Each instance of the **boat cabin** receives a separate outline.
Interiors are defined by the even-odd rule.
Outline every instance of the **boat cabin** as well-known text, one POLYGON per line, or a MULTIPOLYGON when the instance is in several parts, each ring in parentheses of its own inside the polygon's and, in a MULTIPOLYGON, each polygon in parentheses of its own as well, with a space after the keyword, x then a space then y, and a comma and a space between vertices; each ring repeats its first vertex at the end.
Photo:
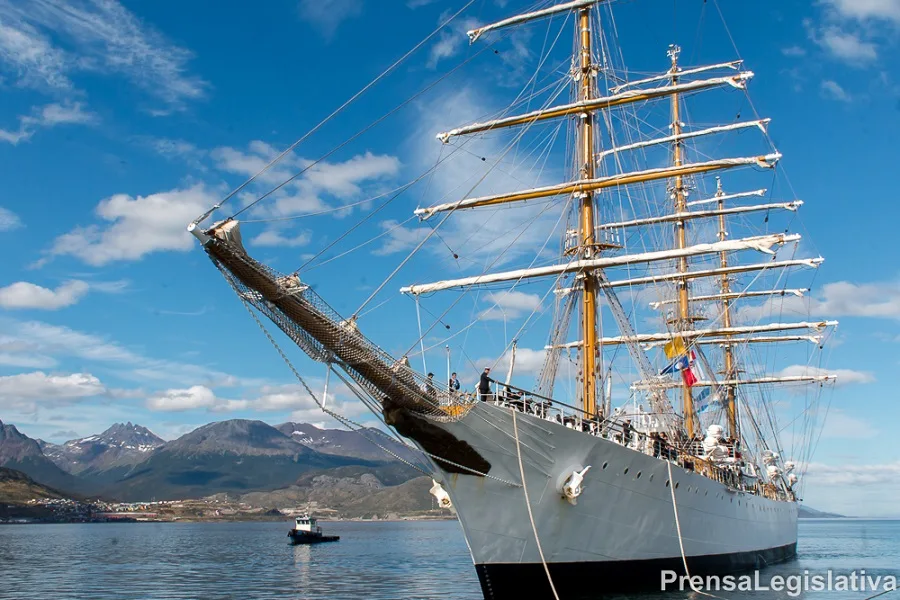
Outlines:
POLYGON ((317 525, 316 519, 313 517, 305 516, 301 516, 295 518, 295 530, 313 534, 322 532, 321 530, 317 525))

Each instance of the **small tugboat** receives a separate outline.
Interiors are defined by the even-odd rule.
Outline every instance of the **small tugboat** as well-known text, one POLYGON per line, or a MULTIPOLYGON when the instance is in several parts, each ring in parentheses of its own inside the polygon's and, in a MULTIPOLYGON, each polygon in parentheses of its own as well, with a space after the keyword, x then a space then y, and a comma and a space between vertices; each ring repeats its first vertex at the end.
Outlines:
POLYGON ((329 536, 323 535, 321 528, 317 526, 316 519, 307 514, 305 515, 296 517, 294 529, 289 530, 288 535, 292 544, 312 544, 338 541, 340 536, 329 536))

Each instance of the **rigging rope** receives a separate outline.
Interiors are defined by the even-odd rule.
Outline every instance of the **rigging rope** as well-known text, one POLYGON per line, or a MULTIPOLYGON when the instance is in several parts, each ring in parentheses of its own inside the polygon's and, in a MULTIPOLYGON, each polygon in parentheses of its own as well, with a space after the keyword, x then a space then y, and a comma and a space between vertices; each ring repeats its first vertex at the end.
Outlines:
MULTIPOLYGON (((358 313, 369 303, 424 245, 452 215, 455 211, 456 207, 449 210, 431 231, 409 254, 363 303, 354 314, 358 313)), ((503 160, 537 121, 532 121, 525 126, 514 138, 490 167, 476 182, 457 203, 457 205, 463 202, 488 176, 503 160)), ((549 56, 549 52, 543 57, 534 73, 530 79, 529 84, 536 79, 540 68, 549 56)), ((562 87, 543 104, 545 108, 551 104, 562 90, 562 87)), ((524 88, 513 102, 514 105, 520 100, 525 91, 524 88)))
MULTIPOLYGON (((370 295, 360 306, 354 314, 358 314, 393 278, 418 252, 438 230, 456 211, 456 207, 449 209, 438 223, 404 259, 400 263, 370 295)), ((530 128, 531 124, 523 129, 515 139, 504 151, 491 167, 469 190, 466 194, 457 201, 457 206, 463 202, 472 192, 479 185, 484 181, 493 169, 512 149, 521 138, 530 128)))
MULTIPOLYGON (((476 0, 470 0, 463 7, 445 20, 434 30, 405 54, 310 130, 267 164, 262 169, 232 191, 222 200, 196 221, 196 223, 202 222, 226 202, 267 171, 284 157, 291 152, 304 141, 385 77, 437 34, 447 25, 473 4, 476 0)), ((234 214, 232 218, 243 212, 263 199, 259 198, 234 214)), ((270 192, 273 192, 289 182, 292 178, 270 192)), ((325 157, 321 157, 317 163, 325 157)))
POLYGON ((525 499, 527 511, 540 558, 555 600, 559 600, 559 596, 557 592, 544 555, 537 530, 533 515, 529 496, 528 496, 519 438, 516 415, 517 409, 511 408, 513 427, 519 468, 521 480, 521 485, 525 499))
MULTIPOLYGON (((371 439, 362 432, 363 426, 336 412, 326 408, 320 401, 271 334, 253 310, 251 306, 234 285, 230 279, 225 277, 252 318, 290 370, 319 408, 327 415, 333 418, 353 432, 358 433, 385 452, 410 467, 429 477, 433 474, 413 464, 371 439), (353 429, 352 425, 356 425, 359 429, 353 429)), ((523 487, 520 485, 457 463, 419 448, 413 448, 404 444, 408 448, 412 449, 432 459, 466 471, 478 476, 495 480, 512 487, 523 487)), ((347 380, 335 371, 341 380, 356 394, 355 390, 347 380)), ((374 411, 372 411, 379 420, 384 423, 383 416, 374 411)))
POLYGON ((424 349, 424 337, 422 334, 421 315, 419 298, 417 295, 415 298, 416 312, 419 334, 419 339, 422 351, 423 370, 424 374, 428 372, 426 360, 426 355, 424 349))

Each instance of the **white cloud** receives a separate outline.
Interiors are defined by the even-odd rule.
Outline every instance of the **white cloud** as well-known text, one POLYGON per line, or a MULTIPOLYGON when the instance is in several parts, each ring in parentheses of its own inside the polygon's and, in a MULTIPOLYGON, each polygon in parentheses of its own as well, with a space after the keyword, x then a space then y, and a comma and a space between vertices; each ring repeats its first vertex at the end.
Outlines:
POLYGON ((821 89, 824 95, 830 98, 843 102, 849 102, 853 99, 850 94, 842 88, 839 84, 832 80, 826 80, 821 82, 821 89))
POLYGON ((19 216, 6 208, 0 207, 0 232, 12 231, 23 226, 19 216))
MULTIPOLYGON (((336 207, 355 199, 368 190, 395 176, 400 170, 401 163, 395 156, 381 155, 365 152, 342 162, 323 161, 313 165, 313 161, 293 154, 288 154, 257 178, 266 191, 294 177, 290 182, 254 209, 259 215, 280 217, 320 211, 334 207, 327 200, 335 199, 340 201, 336 207), (305 171, 301 176, 293 177, 301 171, 305 171)), ((247 151, 230 147, 220 147, 213 150, 211 155, 220 170, 240 175, 248 178, 262 171, 280 152, 267 143, 258 140, 249 143, 247 151)), ((241 197, 245 204, 255 199, 259 194, 249 193, 241 197)), ((338 211, 336 216, 345 216, 348 212, 338 211)))
POLYGON ((209 84, 187 72, 187 64, 193 55, 189 50, 170 43, 163 35, 144 23, 115 0, 33 0, 24 4, 13 0, 0 0, 0 59, 8 72, 14 73, 18 84, 29 87, 68 90, 74 88, 70 76, 79 72, 123 75, 136 86, 165 103, 169 110, 181 108, 185 102, 203 97, 209 84), (65 42, 70 51, 54 44, 55 39, 65 42))
POLYGON ((196 385, 186 389, 170 389, 160 394, 148 398, 146 406, 152 410, 175 412, 191 410, 199 408, 210 408, 218 401, 213 391, 206 386, 196 385))
POLYGON ((829 5, 843 17, 858 20, 879 19, 891 21, 900 24, 900 0, 823 0, 825 4, 829 5))
POLYGON ((19 339, 11 336, 0 336, 0 365, 19 368, 40 369, 54 368, 58 362, 51 357, 41 354, 39 345, 33 342, 19 339))
POLYGON ((13 71, 19 84, 24 86, 67 90, 73 87, 67 75, 69 59, 63 51, 53 46, 48 37, 15 16, 10 3, 6 2, 0 4, 0 61, 6 65, 8 71, 13 71))
POLYGON ((111 262, 140 259, 150 253, 162 251, 190 251, 194 246, 194 240, 186 231, 187 224, 217 201, 217 197, 201 183, 186 189, 180 189, 144 196, 133 197, 125 194, 117 194, 101 201, 95 210, 96 215, 109 224, 78 227, 56 239, 49 253, 54 256, 71 255, 93 266, 102 266, 111 262))
MULTIPOLYGON (((292 419, 308 422, 322 419, 325 415, 300 383, 286 385, 267 385, 259 387, 256 392, 243 399, 230 399, 219 397, 211 387, 199 385, 181 389, 170 389, 150 397, 147 401, 147 407, 152 410, 163 412, 181 412, 193 410, 202 410, 215 413, 225 413, 241 411, 285 413, 290 413, 292 419)), ((330 409, 351 418, 366 413, 367 409, 361 404, 343 384, 331 382, 326 403, 330 409)), ((321 390, 324 381, 319 378, 308 378, 307 383, 317 390, 321 390)), ((321 392, 318 399, 322 401, 321 392)))
POLYGON ((806 477, 827 483, 831 486, 867 486, 885 484, 895 484, 900 476, 900 460, 892 463, 878 464, 855 463, 851 465, 840 465, 816 463, 810 463, 806 473, 806 477))
MULTIPOLYGON (((262 142, 254 141, 249 144, 249 153, 229 146, 216 148, 211 153, 212 157, 217 163, 218 168, 224 171, 238 174, 248 178, 256 175, 265 168, 268 164, 277 154, 267 152, 268 147, 262 142)), ((288 167, 294 164, 294 156, 287 156, 266 172, 256 177, 258 181, 276 185, 286 180, 293 174, 288 167)))
POLYGON ((833 439, 871 439, 879 434, 878 430, 873 424, 866 420, 848 413, 839 409, 832 408, 828 412, 823 425, 821 433, 822 438, 833 439))
POLYGON ((396 157, 388 155, 375 155, 368 151, 363 154, 355 156, 346 161, 338 163, 321 162, 311 168, 305 174, 299 185, 305 185, 331 194, 339 198, 349 198, 357 196, 361 191, 360 183, 396 175, 400 167, 400 161, 396 157))
POLYGON ((513 291, 490 292, 483 295, 484 301, 491 306, 480 314, 479 318, 483 320, 494 320, 513 319, 528 315, 540 308, 541 300, 539 295, 525 293, 513 290, 513 291))
POLYGON ((250 240, 250 244, 257 246, 296 247, 305 246, 312 240, 312 233, 305 230, 289 236, 276 229, 269 229, 256 236, 250 240))
POLYGON ((363 10, 363 0, 300 0, 298 7, 301 19, 310 23, 317 28, 326 39, 330 39, 342 23, 346 20, 360 16, 363 10))
POLYGON ((104 293, 115 294, 123 293, 130 288, 131 282, 125 279, 120 280, 102 281, 94 281, 90 282, 90 287, 92 291, 99 291, 104 293))
POLYGON ((28 321, 22 322, 10 319, 0 319, 0 330, 5 334, 0 339, 0 353, 9 356, 8 364, 19 363, 24 367, 29 363, 51 366, 56 363, 54 357, 75 358, 84 361, 92 361, 121 367, 120 376, 127 379, 146 382, 183 385, 200 383, 211 386, 246 385, 261 385, 258 379, 240 378, 203 366, 183 361, 156 359, 142 355, 104 337, 38 321, 28 321))
POLYGON ((795 45, 796 46, 784 47, 781 51, 784 56, 793 57, 801 57, 806 55, 806 50, 800 47, 795 45))
POLYGON ((382 221, 379 225, 383 231, 384 241, 381 246, 371 252, 375 255, 386 255, 411 249, 419 243, 426 234, 426 229, 423 227, 407 227, 393 219, 382 221))
POLYGON ((826 369, 805 365, 791 365, 781 370, 777 375, 786 377, 795 376, 817 376, 829 374, 837 375, 837 380, 833 383, 837 386, 857 384, 865 384, 874 382, 875 378, 872 373, 847 369, 826 369))
POLYGON ((853 64, 865 63, 875 60, 878 56, 875 44, 864 40, 857 33, 844 31, 835 26, 828 26, 813 35, 813 40, 835 57, 846 62, 853 64))
POLYGON ((140 357, 122 346, 98 336, 77 331, 67 327, 52 325, 36 321, 4 322, 4 329, 10 332, 18 340, 28 344, 30 351, 36 351, 49 355, 71 356, 89 360, 130 363, 140 361, 140 357))
POLYGON ((435 69, 440 61, 444 59, 449 58, 457 54, 464 45, 464 41, 459 37, 455 31, 443 31, 439 36, 438 40, 432 45, 429 51, 429 57, 426 66, 430 69, 435 69))
POLYGON ((0 377, 0 406, 6 409, 33 410, 37 403, 50 406, 66 404, 82 399, 106 394, 106 389, 95 376, 85 373, 75 373, 67 375, 49 375, 41 371, 0 377))
POLYGON ((866 284, 858 284, 845 281, 826 284, 822 287, 821 299, 816 301, 816 310, 828 314, 867 317, 876 317, 900 319, 900 283, 894 282, 882 282, 866 284))
POLYGON ((78 280, 73 280, 64 283, 55 289, 50 289, 27 282, 17 282, 0 289, 0 308, 8 309, 26 309, 55 310, 76 304, 90 289, 89 283, 78 280))
MULTIPOLYGON (((516 347, 515 356, 514 375, 520 375, 525 374, 532 375, 536 375, 540 373, 546 357, 546 352, 543 348, 538 350, 524 347, 516 347)), ((487 366, 492 366, 492 377, 499 380, 504 380, 509 367, 512 354, 508 351, 498 359, 496 357, 490 358, 481 358, 475 362, 476 366, 480 369, 487 366)))
POLYGON ((38 355, 16 354, 4 352, 0 352, 0 365, 10 367, 33 369, 42 369, 53 368, 58 364, 56 360, 51 357, 38 355))
MULTIPOLYGON (((314 410, 318 410, 318 406, 305 390, 299 385, 286 385, 284 386, 270 386, 263 389, 260 395, 252 404, 255 410, 276 412, 281 411, 314 410)), ((320 419, 323 413, 319 412, 320 419)))
MULTIPOLYGON (((440 34, 429 50, 429 57, 425 66, 430 69, 435 69, 442 60, 456 56, 468 45, 468 41, 466 32, 477 27, 479 22, 475 19, 471 17, 467 18, 455 18, 440 34)), ((451 13, 447 11, 440 16, 439 22, 443 23, 447 20, 451 13)))
POLYGON ((32 110, 32 114, 19 117, 19 127, 15 131, 0 129, 0 140, 16 145, 21 142, 29 140, 38 129, 49 128, 63 124, 88 124, 96 122, 96 116, 92 113, 85 111, 82 103, 78 102, 51 103, 42 107, 37 107, 32 110))
MULTIPOLYGON (((440 155, 444 161, 429 179, 428 194, 421 200, 424 206, 495 193, 510 192, 566 180, 565 175, 552 169, 552 161, 544 161, 541 152, 507 152, 512 137, 521 133, 516 130, 460 140, 458 144, 466 147, 462 152, 434 141, 434 134, 468 123, 492 118, 494 114, 485 104, 483 93, 471 88, 465 88, 447 95, 422 108, 414 151, 418 159, 418 168, 431 169, 440 155)), ((540 247, 549 239, 558 240, 556 229, 566 199, 552 199, 546 202, 512 203, 502 207, 457 211, 439 229, 440 236, 460 257, 460 263, 466 267, 496 267, 523 257, 533 258, 540 247)), ((429 247, 442 256, 447 256, 447 247, 437 241, 429 247)), ((432 218, 435 227, 442 216, 432 218)))
POLYGON ((146 136, 137 138, 137 141, 147 146, 159 155, 169 160, 185 162, 193 169, 200 171, 206 171, 208 167, 203 163, 203 159, 208 155, 208 152, 185 140, 146 136))
POLYGON ((844 316, 900 319, 900 282, 880 282, 860 284, 844 281, 824 284, 820 291, 810 298, 799 298, 795 296, 776 297, 760 304, 739 306, 736 313, 739 321, 751 323, 769 315, 781 313, 804 316, 811 315, 817 318, 827 318, 844 316))

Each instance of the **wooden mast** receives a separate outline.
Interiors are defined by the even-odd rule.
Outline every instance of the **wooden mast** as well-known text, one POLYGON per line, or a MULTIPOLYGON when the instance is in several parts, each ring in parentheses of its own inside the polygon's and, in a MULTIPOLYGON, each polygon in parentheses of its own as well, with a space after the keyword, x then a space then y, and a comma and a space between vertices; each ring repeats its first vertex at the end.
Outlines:
MULTIPOLYGON (((676 331, 683 331, 691 327, 690 302, 687 277, 678 280, 676 331)), ((671 99, 672 125, 672 135, 677 137, 673 143, 673 166, 680 167, 683 163, 683 141, 677 138, 682 132, 682 123, 680 117, 680 100, 678 94, 672 94, 671 99)), ((692 391, 690 386, 683 384, 682 389, 682 407, 685 429, 688 438, 692 438, 695 430, 692 391)), ((674 180, 673 194, 676 214, 687 211, 684 178, 679 174, 674 180)), ((671 45, 668 54, 671 60, 670 76, 673 85, 678 83, 678 71, 677 60, 681 49, 676 45, 671 45)), ((676 248, 681 249, 686 248, 686 221, 680 220, 675 223, 675 236, 676 248)), ((687 257, 678 259, 677 271, 680 275, 688 272, 687 257)))
MULTIPOLYGON (((597 415, 597 301, 598 281, 592 272, 586 271, 583 278, 582 303, 582 347, 583 409, 589 417, 597 415)), ((579 101, 591 100, 594 95, 594 67, 592 58, 591 35, 591 7, 587 6, 579 10, 578 26, 580 35, 580 72, 579 101)), ((580 200, 580 254, 584 259, 592 258, 598 248, 595 244, 595 226, 593 192, 588 189, 577 194, 580 200)), ((580 115, 580 135, 577 157, 582 179, 594 179, 594 155, 593 112, 587 111, 580 115)))
MULTIPOLYGON (((739 440, 735 400, 735 394, 736 390, 734 385, 726 385, 726 408, 728 423, 728 432, 731 437, 739 440)), ((721 289, 723 308, 723 327, 728 328, 732 327, 730 311, 731 296, 729 275, 726 273, 721 276, 721 289)), ((736 375, 734 365, 733 346, 731 342, 731 335, 726 335, 724 346, 724 374, 726 382, 736 379, 736 375)), ((727 236, 725 214, 719 214, 719 228, 718 239, 723 242, 727 236)), ((717 189, 718 207, 720 211, 724 210, 724 194, 722 187, 721 180, 717 177, 717 189)), ((728 267, 727 252, 720 253, 720 264, 723 269, 728 267)))

